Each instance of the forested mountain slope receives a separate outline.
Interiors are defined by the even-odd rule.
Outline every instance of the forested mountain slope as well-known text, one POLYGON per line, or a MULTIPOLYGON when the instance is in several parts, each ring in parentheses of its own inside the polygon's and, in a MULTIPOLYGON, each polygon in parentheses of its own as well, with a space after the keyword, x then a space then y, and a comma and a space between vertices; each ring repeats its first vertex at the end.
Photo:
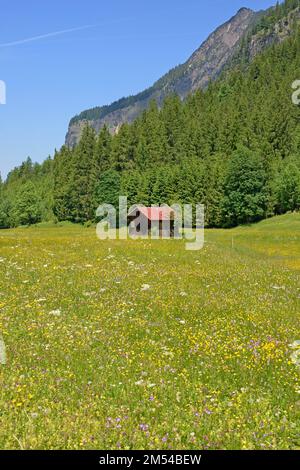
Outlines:
POLYGON ((133 122, 148 106, 151 100, 155 100, 160 107, 164 99, 174 93, 183 98, 199 89, 205 89, 209 82, 216 80, 225 69, 230 69, 239 62, 248 63, 266 48, 285 39, 291 32, 291 26, 299 12, 294 11, 299 2, 295 0, 289 0, 283 7, 278 5, 266 11, 255 12, 246 8, 241 8, 234 17, 218 28, 208 38, 192 55, 185 63, 176 67, 160 79, 150 88, 134 96, 124 98, 107 106, 97 107, 83 112, 71 119, 66 139, 66 145, 72 147, 78 143, 83 129, 87 122, 97 132, 106 124, 112 133, 119 129, 120 124, 133 122))
POLYGON ((27 161, 9 175, 6 182, 0 185, 0 226, 5 227, 51 219, 84 223, 95 220, 95 209, 103 202, 116 204, 119 194, 128 195, 129 203, 157 204, 162 203, 205 203, 207 226, 227 227, 253 222, 270 216, 300 209, 300 108, 292 103, 292 83, 300 77, 300 37, 298 1, 288 0, 261 20, 254 33, 239 46, 245 55, 233 58, 234 67, 224 72, 221 78, 210 84, 205 91, 199 90, 182 101, 177 95, 167 97, 160 109, 155 101, 131 124, 123 124, 116 135, 112 135, 107 127, 102 128, 98 136, 90 126, 85 127, 80 143, 72 149, 65 146, 41 165, 27 161), (254 36, 258 39, 272 34, 279 24, 281 37, 255 55, 249 64, 247 55, 254 36))
POLYGON ((237 50, 241 40, 250 26, 257 23, 260 14, 243 7, 237 14, 214 32, 209 37, 192 55, 185 63, 176 67, 160 79, 150 88, 134 96, 122 99, 108 106, 98 107, 84 111, 71 120, 66 140, 66 144, 71 147, 78 143, 83 128, 87 121, 98 133, 105 123, 113 133, 121 124, 131 122, 147 108, 151 100, 155 100, 161 106, 166 96, 175 93, 182 98, 200 88, 205 88, 210 81, 217 78, 237 50))

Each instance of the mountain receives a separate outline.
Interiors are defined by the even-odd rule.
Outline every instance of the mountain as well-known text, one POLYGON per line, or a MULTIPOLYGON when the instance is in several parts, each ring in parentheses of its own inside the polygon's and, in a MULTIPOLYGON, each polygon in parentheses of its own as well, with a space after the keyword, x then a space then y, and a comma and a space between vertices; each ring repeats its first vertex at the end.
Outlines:
MULTIPOLYGON (((10 173, 5 181, 0 183, 0 228, 14 227, 20 224, 53 220, 89 224, 97 220, 95 216, 97 207, 103 202, 115 204, 119 195, 127 195, 129 206, 135 204, 154 205, 163 204, 204 204, 206 227, 229 227, 300 209, 300 108, 292 100, 293 84, 300 76, 300 0, 285 0, 273 8, 252 17, 244 33, 236 43, 228 37, 222 27, 193 55, 188 64, 196 64, 193 77, 189 67, 185 67, 188 86, 182 80, 184 65, 172 71, 155 86, 143 94, 144 101, 159 90, 162 97, 175 90, 184 98, 190 92, 207 85, 207 76, 213 77, 221 60, 222 74, 204 90, 189 94, 185 100, 173 95, 166 98, 158 107, 154 100, 132 125, 123 125, 114 135, 104 126, 97 136, 91 127, 85 125, 79 144, 73 148, 64 146, 42 164, 35 164, 29 159, 10 173), (224 45, 226 37, 234 42, 233 51, 229 51, 224 45), (228 58, 222 60, 219 47, 228 52, 228 58), (211 70, 204 58, 210 56, 211 70), (214 53, 218 55, 220 61, 213 61, 214 53)), ((93 126, 117 110, 121 113, 135 104, 138 97, 130 97, 108 107, 91 109, 73 120, 73 124, 88 118, 93 126)), ((234 25, 227 23, 227 33, 231 32, 234 25)), ((237 15, 248 16, 247 11, 243 10, 237 15)))
POLYGON ((71 119, 66 137, 66 145, 71 148, 78 144, 84 127, 88 124, 98 133, 105 124, 113 135, 123 123, 132 123, 149 105, 150 101, 155 100, 160 107, 167 96, 177 94, 182 100, 198 89, 205 89, 210 82, 215 80, 224 72, 241 65, 248 65, 258 55, 273 44, 280 43, 290 36, 295 21, 299 21, 300 15, 299 0, 285 0, 284 4, 279 4, 264 11, 255 12, 247 8, 242 8, 228 21, 213 32, 208 38, 192 55, 185 63, 174 68, 161 78, 151 87, 136 95, 121 99, 107 106, 97 107, 84 111, 71 119))
POLYGON ((215 80, 221 73, 226 65, 228 65, 238 49, 241 41, 250 28, 256 24, 261 14, 246 8, 241 8, 234 17, 215 30, 201 46, 192 55, 184 64, 178 66, 169 72, 148 89, 134 96, 122 99, 108 106, 98 107, 83 112, 71 120, 66 138, 67 146, 72 147, 78 143, 83 128, 87 122, 98 132, 105 124, 113 133, 122 124, 126 122, 132 122, 142 111, 146 109, 150 101, 154 99, 160 106, 166 96, 175 93, 183 99, 190 93, 200 88, 205 88, 211 80, 215 80))

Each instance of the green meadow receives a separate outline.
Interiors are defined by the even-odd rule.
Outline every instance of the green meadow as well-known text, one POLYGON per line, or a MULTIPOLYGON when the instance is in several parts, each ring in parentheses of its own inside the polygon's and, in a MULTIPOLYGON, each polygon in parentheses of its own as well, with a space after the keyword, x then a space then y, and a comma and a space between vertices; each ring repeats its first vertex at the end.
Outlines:
POLYGON ((0 231, 0 332, 6 346, 7 362, 0 366, 0 449, 300 449, 300 371, 292 355, 292 344, 300 338, 300 213, 271 219, 252 226, 228 230, 206 230, 205 247, 197 252, 187 252, 183 241, 99 241, 94 229, 70 225, 23 228, 0 231))

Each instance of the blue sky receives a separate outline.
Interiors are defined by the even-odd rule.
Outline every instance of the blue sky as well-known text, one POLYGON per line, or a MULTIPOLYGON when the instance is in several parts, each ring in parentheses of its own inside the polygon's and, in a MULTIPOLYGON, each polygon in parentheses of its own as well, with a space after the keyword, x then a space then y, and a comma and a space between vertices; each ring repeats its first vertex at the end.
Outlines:
POLYGON ((29 156, 35 161, 41 161, 63 144, 70 118, 84 109, 109 103, 124 96, 138 92, 149 86, 163 74, 176 65, 185 61, 215 28, 235 14, 237 10, 243 6, 258 10, 271 6, 276 0, 153 0, 149 1, 133 0, 87 0, 83 1, 65 0, 0 0, 0 80, 5 81, 7 88, 7 105, 0 105, 0 171, 2 176, 29 156), (22 40, 45 35, 49 35, 31 42, 22 40), (60 31, 66 31, 61 34, 51 34, 60 31))

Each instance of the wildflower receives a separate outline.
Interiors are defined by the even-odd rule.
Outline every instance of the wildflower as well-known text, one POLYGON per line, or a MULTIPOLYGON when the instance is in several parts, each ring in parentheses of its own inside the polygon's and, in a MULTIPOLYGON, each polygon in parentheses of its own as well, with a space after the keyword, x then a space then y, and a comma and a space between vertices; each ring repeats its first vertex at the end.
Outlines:
POLYGON ((6 355, 5 344, 0 334, 0 365, 5 365, 6 363, 6 355))
POLYGON ((148 284, 143 284, 141 288, 142 291, 146 291, 150 289, 152 287, 148 284))
POLYGON ((141 431, 145 432, 148 431, 149 427, 147 424, 140 424, 140 426, 139 426, 141 431))
POLYGON ((300 367, 300 340, 297 340, 290 344, 290 348, 294 351, 291 355, 290 358, 293 364, 294 364, 298 367, 300 367))
POLYGON ((136 384, 134 385, 141 386, 144 384, 144 380, 142 379, 140 380, 134 383, 136 384))
POLYGON ((49 314, 54 316, 59 317, 61 314, 61 310, 59 309, 55 309, 57 310, 53 310, 49 312, 49 314))

